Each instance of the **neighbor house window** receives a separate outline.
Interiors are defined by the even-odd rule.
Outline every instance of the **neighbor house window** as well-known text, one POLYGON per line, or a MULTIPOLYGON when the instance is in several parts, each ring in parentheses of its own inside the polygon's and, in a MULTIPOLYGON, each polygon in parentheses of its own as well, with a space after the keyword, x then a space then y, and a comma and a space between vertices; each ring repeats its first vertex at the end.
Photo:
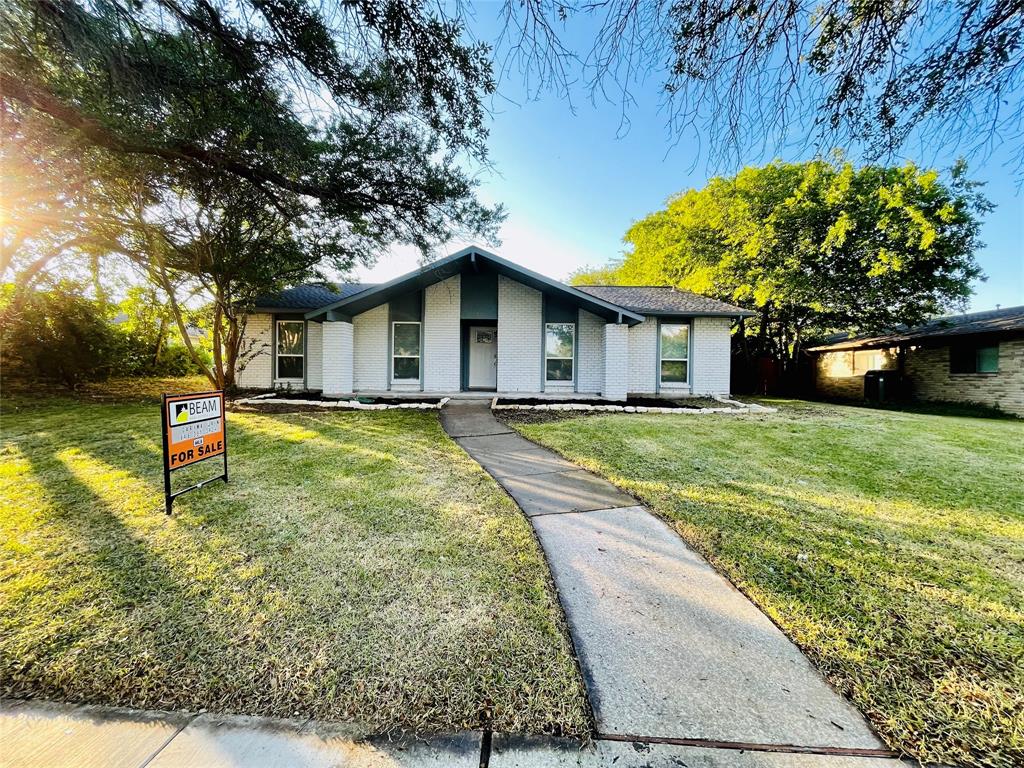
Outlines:
POLYGON ((393 359, 392 364, 393 380, 418 380, 420 376, 421 342, 421 324, 417 322, 394 322, 392 334, 393 348, 393 359))
POLYGON ((858 376, 863 375, 868 371, 881 369, 885 366, 886 356, 884 351, 880 350, 861 350, 854 352, 853 371, 853 375, 858 376))
POLYGON ((660 377, 662 383, 675 384, 688 384, 688 358, 689 324, 661 324, 660 331, 660 350, 661 354, 660 365, 660 377))
POLYGON ((546 323, 545 328, 545 376, 547 381, 555 382, 560 381, 573 381, 575 338, 575 323, 546 323))
POLYGON ((295 321, 277 321, 276 378, 282 380, 302 380, 304 376, 304 339, 305 323, 301 320, 295 321))
POLYGON ((951 346, 950 353, 950 372, 955 374, 976 373, 997 373, 999 369, 999 345, 978 346, 974 345, 951 346))

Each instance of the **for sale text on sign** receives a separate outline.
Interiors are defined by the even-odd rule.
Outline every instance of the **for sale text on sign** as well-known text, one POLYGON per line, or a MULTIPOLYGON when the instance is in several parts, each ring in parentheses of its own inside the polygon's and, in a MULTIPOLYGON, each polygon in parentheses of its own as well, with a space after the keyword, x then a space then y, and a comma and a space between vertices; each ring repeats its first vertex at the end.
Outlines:
POLYGON ((205 459, 224 454, 226 450, 224 427, 224 400, 222 392, 193 395, 167 396, 164 400, 166 440, 165 462, 167 470, 174 470, 205 459))

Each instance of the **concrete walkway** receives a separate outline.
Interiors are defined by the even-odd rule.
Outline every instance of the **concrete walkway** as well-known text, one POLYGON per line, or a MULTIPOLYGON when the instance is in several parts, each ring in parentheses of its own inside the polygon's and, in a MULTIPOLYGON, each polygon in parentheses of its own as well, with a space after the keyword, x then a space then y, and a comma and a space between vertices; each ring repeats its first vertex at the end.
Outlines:
POLYGON ((516 434, 493 417, 487 403, 452 400, 440 414, 447 432, 511 494, 532 522, 548 560, 567 618, 601 735, 733 748, 742 747, 768 754, 779 744, 794 752, 865 754, 885 751, 858 711, 828 685, 806 658, 765 615, 691 549, 667 525, 614 486, 516 434))
POLYGON ((0 706, 0 767, 11 768, 680 768, 907 768, 897 760, 862 757, 823 757, 816 755, 602 740, 586 744, 566 739, 532 738, 475 732, 393 739, 364 737, 355 726, 299 720, 144 711, 50 703, 6 701, 0 706))
POLYGON ((5 768, 232 768, 448 768, 478 768, 483 734, 476 732, 444 736, 399 739, 367 738, 356 727, 312 721, 165 712, 144 712, 110 708, 46 703, 5 701, 0 708, 0 767, 5 768))

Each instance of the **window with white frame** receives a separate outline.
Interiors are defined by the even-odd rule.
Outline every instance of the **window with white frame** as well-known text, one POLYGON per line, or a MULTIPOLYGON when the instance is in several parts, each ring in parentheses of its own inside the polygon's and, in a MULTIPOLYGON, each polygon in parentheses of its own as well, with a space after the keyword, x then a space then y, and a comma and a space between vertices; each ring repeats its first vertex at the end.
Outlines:
POLYGON ((573 382, 573 377, 575 342, 575 323, 546 323, 545 328, 545 377, 548 382, 573 382))
POLYGON ((665 323, 660 326, 660 380, 662 384, 688 384, 689 324, 673 324, 665 323))
POLYGON ((420 376, 421 342, 421 324, 417 322, 396 321, 392 325, 393 358, 392 363, 392 379, 396 381, 411 380, 419 380, 420 376))
POLYGON ((277 324, 276 375, 277 380, 302 380, 304 376, 304 341, 305 323, 301 320, 279 320, 277 324))

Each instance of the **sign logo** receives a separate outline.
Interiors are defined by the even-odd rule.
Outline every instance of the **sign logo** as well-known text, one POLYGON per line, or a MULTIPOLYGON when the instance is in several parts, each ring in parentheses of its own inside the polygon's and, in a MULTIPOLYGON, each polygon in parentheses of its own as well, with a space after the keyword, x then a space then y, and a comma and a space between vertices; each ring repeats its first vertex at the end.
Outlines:
POLYGON ((171 493, 170 472, 214 457, 223 456, 223 474, 211 479, 227 479, 227 444, 225 426, 224 397, 222 391, 163 397, 163 428, 165 499, 166 512, 170 514, 173 499, 184 492, 201 488, 208 480, 175 493, 171 493))

